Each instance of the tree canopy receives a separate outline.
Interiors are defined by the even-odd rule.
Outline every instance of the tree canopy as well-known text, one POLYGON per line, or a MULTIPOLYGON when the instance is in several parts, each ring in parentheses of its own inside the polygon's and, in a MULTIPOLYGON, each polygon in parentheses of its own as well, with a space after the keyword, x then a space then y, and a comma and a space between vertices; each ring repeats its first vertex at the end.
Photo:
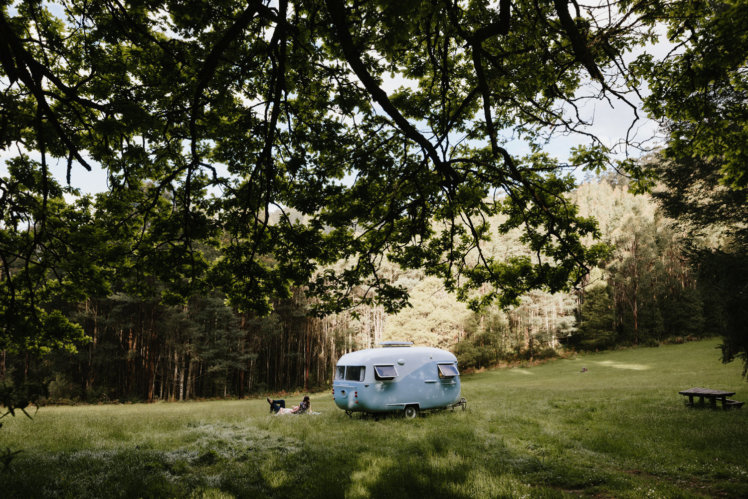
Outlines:
MULTIPOLYGON (((38 302, 34 280, 47 279, 78 290, 93 285, 103 286, 127 269, 158 274, 170 287, 161 292, 178 301, 200 286, 223 288, 236 309, 267 314, 273 297, 290 297, 293 285, 306 285, 320 313, 348 308, 357 301, 382 303, 389 312, 405 305, 408 293, 379 272, 383 256, 406 268, 421 268, 476 307, 496 299, 503 304, 515 303, 523 292, 539 288, 554 292, 579 282, 605 252, 603 245, 582 243, 598 233, 594 219, 583 217, 563 195, 575 186, 569 167, 598 169, 610 161, 611 147, 592 132, 588 101, 616 101, 629 108, 634 122, 643 64, 630 66, 630 51, 656 39, 657 23, 691 2, 612 0, 585 6, 574 0, 473 2, 400 0, 363 2, 338 0, 164 1, 76 0, 47 3, 31 0, 0 3, 0 97, 2 104, 0 147, 29 173, 0 180, 2 280, 0 289, 6 336, 34 336, 46 319, 27 304, 38 302), (73 222, 90 230, 87 237, 53 227, 56 188, 49 177, 49 162, 65 161, 69 170, 100 164, 107 170, 110 191, 100 199, 105 223, 73 222), (530 253, 496 258, 481 251, 486 240, 519 227, 530 253), (542 151, 550 136, 576 134, 582 144, 565 164, 542 151), (56 267, 47 255, 60 256, 41 236, 46 235, 73 255, 84 255, 73 268, 56 267), (41 210, 30 212, 12 189, 18 181, 41 210), (207 251, 220 251, 216 265, 206 265, 207 251), (502 224, 491 228, 488 217, 503 214, 502 224)), ((82 205, 77 216, 92 217, 93 209, 82 205)), ((635 147, 631 133, 620 140, 635 147)))
POLYGON ((660 121, 667 134, 667 144, 661 155, 647 162, 640 172, 658 179, 659 184, 654 193, 667 215, 677 220, 681 227, 691 233, 689 254, 703 296, 708 298, 706 327, 715 329, 723 338, 723 361, 728 362, 739 356, 743 361, 743 373, 748 372, 748 334, 745 327, 748 307, 748 151, 748 75, 747 69, 748 39, 745 28, 748 18, 746 1, 734 0, 718 2, 675 2, 667 6, 668 38, 674 45, 671 54, 661 62, 649 57, 640 57, 636 71, 646 75, 651 91, 645 102, 647 111, 660 121))

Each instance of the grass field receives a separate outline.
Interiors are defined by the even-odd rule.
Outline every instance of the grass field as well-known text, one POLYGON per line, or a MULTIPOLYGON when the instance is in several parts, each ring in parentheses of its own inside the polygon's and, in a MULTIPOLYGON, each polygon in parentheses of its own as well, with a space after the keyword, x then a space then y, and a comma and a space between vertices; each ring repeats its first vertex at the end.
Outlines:
MULTIPOLYGON (((24 417, 5 418, 0 434, 0 448, 24 449, 7 472, 0 472, 0 497, 388 497, 556 497, 585 495, 605 497, 686 497, 711 496, 748 497, 748 407, 729 411, 686 408, 678 391, 694 386, 731 389, 738 400, 748 401, 748 383, 741 379, 739 364, 721 365, 716 340, 586 355, 529 368, 500 369, 463 377, 463 394, 468 400, 468 411, 434 413, 414 420, 391 418, 378 421, 347 416, 333 405, 330 393, 312 394, 312 407, 320 415, 271 417, 265 400, 252 400, 42 408, 32 422, 24 417)), ((286 396, 289 402, 298 403, 300 396, 286 396)))

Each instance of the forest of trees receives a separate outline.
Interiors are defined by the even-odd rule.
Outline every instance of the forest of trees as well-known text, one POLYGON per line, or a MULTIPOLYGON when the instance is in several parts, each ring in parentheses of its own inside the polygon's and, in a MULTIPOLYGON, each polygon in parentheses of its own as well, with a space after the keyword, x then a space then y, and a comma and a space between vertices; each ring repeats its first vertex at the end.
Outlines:
POLYGON ((746 68, 748 9, 747 1, 613 0, 586 4, 573 0, 426 1, 238 0, 13 0, 0 3, 0 388, 0 403, 13 409, 47 391, 56 399, 178 400, 326 386, 335 360, 343 353, 393 337, 455 350, 464 369, 553 355, 561 349, 593 349, 658 343, 672 338, 720 335, 724 362, 740 357, 748 368, 748 72, 746 68), (107 190, 84 197, 71 178, 96 166, 106 172, 107 190), (596 121, 596 105, 613 109, 621 131, 613 138, 596 121), (549 147, 559 137, 574 145, 554 158, 549 147), (62 169, 65 182, 57 180, 51 169, 62 169))
MULTIPOLYGON (((64 305, 68 318, 81 326, 86 339, 75 352, 53 351, 41 359, 2 352, 1 374, 48 382, 50 400, 184 400, 189 398, 239 396, 283 390, 308 390, 329 386, 336 358, 352 350, 371 347, 384 340, 405 340, 455 351, 463 369, 489 367, 504 362, 546 358, 569 350, 604 349, 622 345, 648 345, 720 334, 719 318, 710 313, 709 297, 703 297, 689 262, 682 233, 649 195, 633 195, 621 176, 607 175, 584 183, 571 194, 583 215, 594 215, 600 222, 603 241, 610 245, 609 256, 589 274, 588 282, 576 291, 552 294, 535 290, 522 296, 518 304, 506 310, 494 305, 474 312, 447 290, 440 280, 417 271, 403 271, 389 262, 382 267, 394 282, 408 289, 411 306, 389 315, 380 304, 360 305, 350 311, 315 318, 311 313, 313 301, 298 287, 291 298, 273 304, 273 314, 262 316, 236 312, 227 302, 226 296, 216 291, 193 294, 185 302, 174 303, 164 291, 168 285, 156 274, 134 273, 124 276, 107 294, 64 305)), ((518 255, 527 251, 516 232, 491 242, 484 250, 492 254, 518 255)))

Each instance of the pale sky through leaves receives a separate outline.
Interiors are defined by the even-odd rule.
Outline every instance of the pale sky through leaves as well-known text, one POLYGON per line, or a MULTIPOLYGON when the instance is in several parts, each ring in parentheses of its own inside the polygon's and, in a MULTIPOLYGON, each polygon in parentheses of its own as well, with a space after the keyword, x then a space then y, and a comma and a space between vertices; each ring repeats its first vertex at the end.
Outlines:
MULTIPOLYGON (((583 118, 594 122, 592 126, 585 128, 586 132, 596 135, 608 147, 613 148, 623 140, 634 118, 632 109, 622 101, 591 100, 581 108, 583 118)), ((95 194, 108 190, 107 173, 98 163, 89 159, 92 171, 87 171, 76 162, 71 171, 71 186, 80 190, 82 194, 95 194)), ((646 149, 655 147, 660 143, 657 124, 648 118, 643 110, 639 109, 639 118, 631 132, 632 142, 642 142, 646 149)), ((544 151, 561 162, 565 162, 572 147, 587 143, 582 135, 555 136, 544 148, 544 151)), ((633 59, 642 52, 651 54, 658 59, 666 56, 671 47, 665 36, 661 36, 661 41, 656 44, 641 48, 624 57, 628 61, 633 59)), ((61 184, 67 185, 67 161, 63 158, 47 158, 49 171, 61 184)), ((520 140, 511 140, 506 144, 510 152, 517 158, 530 152, 527 144, 520 140)), ((0 176, 8 176, 6 160, 17 155, 18 151, 14 148, 0 150, 0 176)), ((408 82, 398 76, 385 81, 383 87, 388 94, 403 85, 407 86, 408 82)), ((619 148, 614 150, 620 158, 626 155, 637 157, 641 155, 642 151, 632 150, 624 151, 619 148)), ((41 156, 36 152, 22 151, 38 161, 41 156)), ((219 174, 226 174, 222 165, 215 165, 219 174)), ((56 13, 54 4, 47 4, 50 10, 61 16, 62 12, 56 13)), ((636 99, 637 106, 642 104, 636 99)), ((511 134, 511 130, 504 133, 511 134)), ((575 172, 578 176, 582 172, 575 172)))

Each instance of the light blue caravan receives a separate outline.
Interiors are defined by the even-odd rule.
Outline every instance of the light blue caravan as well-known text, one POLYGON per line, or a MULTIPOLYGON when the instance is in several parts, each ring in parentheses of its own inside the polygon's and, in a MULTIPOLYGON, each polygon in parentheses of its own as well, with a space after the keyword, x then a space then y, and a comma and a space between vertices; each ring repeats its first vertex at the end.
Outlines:
POLYGON ((407 418, 414 418, 419 411, 459 406, 465 409, 466 401, 460 395, 460 380, 456 357, 448 351, 430 347, 411 347, 411 342, 384 342, 382 347, 357 351, 344 355, 338 360, 333 387, 333 395, 336 405, 350 415, 354 412, 377 414, 402 411, 407 418))

